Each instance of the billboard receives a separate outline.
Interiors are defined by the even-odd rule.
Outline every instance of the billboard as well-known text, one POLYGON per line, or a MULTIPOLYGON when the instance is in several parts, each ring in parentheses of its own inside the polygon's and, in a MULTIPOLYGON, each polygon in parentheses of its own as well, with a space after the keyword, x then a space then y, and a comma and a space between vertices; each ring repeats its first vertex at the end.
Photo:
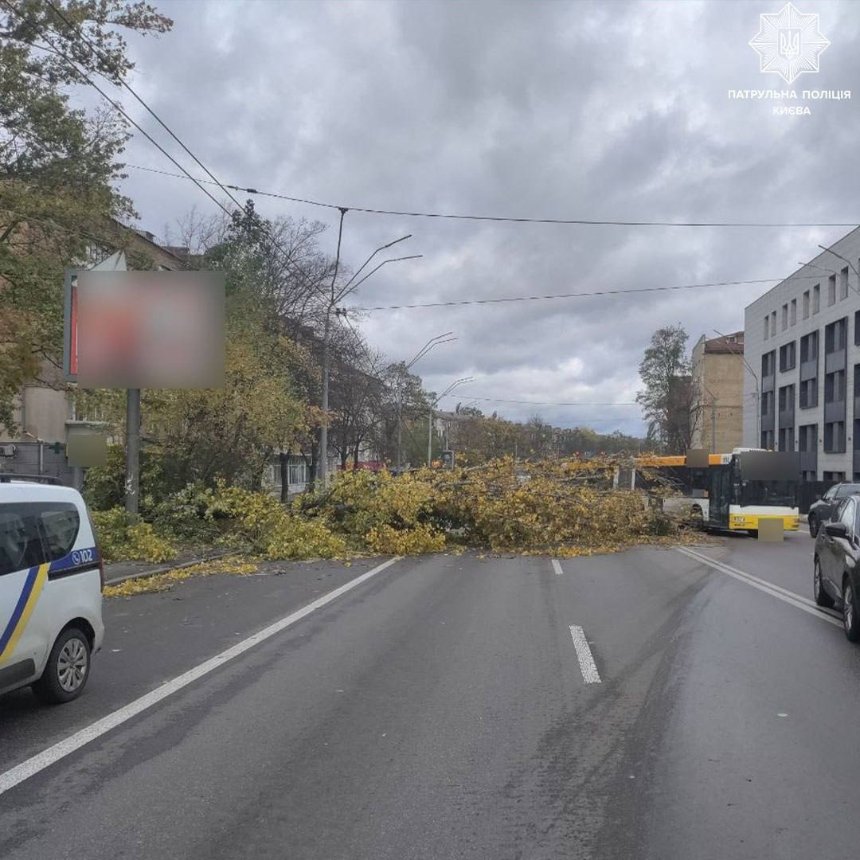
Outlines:
MULTIPOLYGON (((77 324, 77 285, 78 269, 67 269, 65 273, 64 286, 64 337, 63 368, 66 380, 73 382, 77 380, 78 347, 77 324)), ((92 267, 93 270, 126 271, 127 267, 124 252, 119 251, 92 267)))
POLYGON ((157 271, 113 271, 103 268, 68 273, 67 316, 68 320, 67 353, 68 376, 86 388, 220 388, 224 381, 224 277, 222 273, 157 271))

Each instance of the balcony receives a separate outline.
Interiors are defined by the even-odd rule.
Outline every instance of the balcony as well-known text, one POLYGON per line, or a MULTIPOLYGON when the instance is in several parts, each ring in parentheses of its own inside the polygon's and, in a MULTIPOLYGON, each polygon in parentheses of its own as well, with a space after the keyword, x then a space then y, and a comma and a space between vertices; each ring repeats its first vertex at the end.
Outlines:
POLYGON ((800 380, 803 381, 816 378, 818 374, 818 360, 816 358, 801 363, 800 368, 800 380))
POLYGON ((838 351, 825 355, 825 373, 829 373, 846 369, 846 352, 844 348, 838 351))
POLYGON ((840 401, 826 402, 824 405, 824 422, 828 423, 836 421, 844 421, 846 416, 846 405, 844 400, 840 401))

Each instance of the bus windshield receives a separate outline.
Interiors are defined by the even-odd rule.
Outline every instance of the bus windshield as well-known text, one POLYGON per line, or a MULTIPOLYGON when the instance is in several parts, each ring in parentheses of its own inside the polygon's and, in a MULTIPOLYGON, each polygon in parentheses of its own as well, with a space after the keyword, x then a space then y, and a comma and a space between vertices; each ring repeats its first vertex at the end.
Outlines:
POLYGON ((796 507, 796 486, 795 482, 784 480, 749 480, 742 483, 741 506, 779 506, 796 507))

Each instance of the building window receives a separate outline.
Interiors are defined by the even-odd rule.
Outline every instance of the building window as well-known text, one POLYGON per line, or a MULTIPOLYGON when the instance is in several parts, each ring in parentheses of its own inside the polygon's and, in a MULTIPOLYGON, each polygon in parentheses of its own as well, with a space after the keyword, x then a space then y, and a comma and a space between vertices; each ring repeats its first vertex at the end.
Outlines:
POLYGON ((776 335, 777 315, 776 311, 771 312, 771 321, 770 334, 772 337, 776 335))
POLYGON ((860 311, 856 311, 854 317, 854 330, 855 334, 854 341, 855 345, 860 345, 860 311))
POLYGON ((784 386, 779 389, 779 406, 780 412, 790 411, 794 412, 795 394, 795 385, 790 385, 784 386))
POLYGON ((829 307, 836 303, 836 275, 830 275, 828 279, 827 303, 829 307))
POLYGON ((767 450, 772 450, 773 448, 774 434, 772 430, 763 430, 761 433, 761 443, 760 447, 767 450))
POLYGON ((771 351, 762 355, 761 364, 761 373, 762 377, 767 377, 775 375, 775 361, 776 351, 771 351))
POLYGON ((810 315, 810 293, 808 290, 803 293, 802 303, 802 307, 803 319, 808 319, 810 315))
POLYGON ((811 424, 809 425, 803 425, 799 427, 799 451, 807 453, 815 453, 817 444, 817 424, 811 424))
POLYGON ((840 300, 847 298, 848 294, 849 280, 848 282, 849 270, 847 266, 840 271, 840 277, 839 296, 840 300))
POLYGON ((845 349, 847 345, 847 316, 830 324, 825 327, 825 353, 828 354, 841 351, 845 349))
POLYGON ((786 372, 792 370, 796 367, 796 341, 792 341, 779 348, 779 366, 780 372, 786 372))
POLYGON ((846 379, 844 370, 840 370, 825 375, 825 394, 824 392, 825 403, 841 402, 845 400, 846 379))
POLYGON ((786 428, 780 428, 778 435, 778 451, 794 451, 794 427, 788 427, 786 428))
POLYGON ((788 304, 784 304, 782 307, 781 320, 781 330, 785 331, 788 327, 788 304))
POLYGON ((800 339, 801 363, 817 360, 818 356, 818 332, 814 331, 800 339))
POLYGON ((800 382, 799 399, 799 407, 803 409, 815 408, 818 404, 818 388, 817 377, 800 382))
POLYGON ((820 308, 820 285, 816 284, 813 288, 812 301, 812 313, 815 314, 819 312, 820 308))
POLYGON ((794 427, 781 427, 777 437, 778 441, 777 444, 780 451, 794 451, 794 427))
POLYGON ((845 453, 845 425, 844 421, 835 421, 824 424, 824 451, 827 453, 845 453))
POLYGON ((837 471, 823 471, 823 481, 829 483, 837 483, 845 481, 845 472, 837 471))
POLYGON ((764 319, 763 336, 764 340, 767 340, 769 336, 769 317, 767 314, 764 319))
POLYGON ((792 298, 790 305, 790 325, 792 326, 796 325, 797 321, 797 300, 792 298))

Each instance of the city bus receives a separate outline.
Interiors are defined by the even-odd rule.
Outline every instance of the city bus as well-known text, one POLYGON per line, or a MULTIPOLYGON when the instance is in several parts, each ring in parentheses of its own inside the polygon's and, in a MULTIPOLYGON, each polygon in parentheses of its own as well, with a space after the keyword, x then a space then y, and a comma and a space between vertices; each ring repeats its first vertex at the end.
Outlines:
MULTIPOLYGON (((704 452, 697 452, 698 456, 644 456, 637 459, 637 471, 657 476, 661 482, 677 489, 689 511, 691 520, 700 527, 734 531, 757 532, 762 519, 781 519, 786 530, 796 531, 799 526, 798 490, 799 480, 799 455, 794 452, 777 452, 758 449, 736 448, 729 454, 709 454, 705 467, 704 452)), ((668 507, 678 507, 670 503, 674 500, 668 499, 668 507)))

